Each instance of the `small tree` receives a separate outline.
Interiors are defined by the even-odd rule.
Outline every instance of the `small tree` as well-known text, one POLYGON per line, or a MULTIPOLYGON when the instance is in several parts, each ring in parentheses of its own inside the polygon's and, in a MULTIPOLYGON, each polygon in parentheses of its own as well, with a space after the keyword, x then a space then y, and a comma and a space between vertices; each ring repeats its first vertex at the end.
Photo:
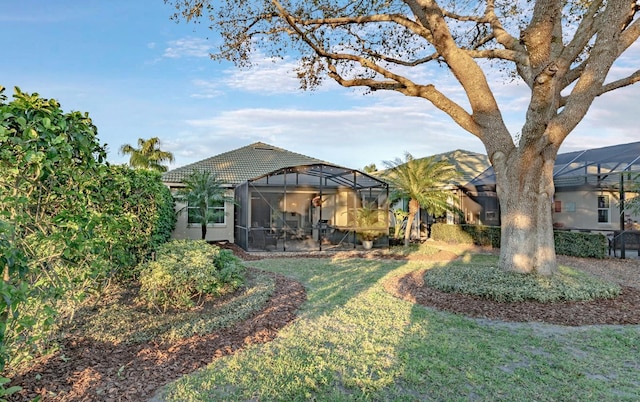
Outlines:
POLYGON ((450 204, 451 194, 446 188, 458 175, 453 166, 445 161, 437 161, 432 157, 414 159, 410 153, 406 153, 404 160, 397 158, 393 161, 384 162, 388 168, 385 174, 385 178, 390 184, 390 202, 405 198, 409 199, 408 223, 405 232, 404 242, 405 246, 409 245, 411 230, 415 217, 421 207, 433 214, 440 214, 454 207, 450 204))
POLYGON ((214 222, 224 214, 224 210, 217 208, 225 203, 234 203, 234 199, 226 195, 226 191, 223 186, 224 182, 220 181, 215 175, 209 172, 195 171, 184 180, 185 187, 177 192, 177 199, 186 203, 185 208, 192 218, 201 225, 201 239, 205 240, 207 231, 207 224, 214 222))
POLYGON ((141 138, 138 139, 138 149, 129 144, 122 145, 119 152, 123 155, 130 155, 129 166, 136 168, 143 168, 163 172, 167 172, 167 166, 163 165, 164 162, 174 162, 174 157, 171 152, 160 150, 161 143, 158 137, 153 137, 148 140, 141 138))
POLYGON ((363 171, 366 173, 373 173, 378 171, 377 167, 375 163, 370 163, 372 164, 366 165, 363 169, 363 171))

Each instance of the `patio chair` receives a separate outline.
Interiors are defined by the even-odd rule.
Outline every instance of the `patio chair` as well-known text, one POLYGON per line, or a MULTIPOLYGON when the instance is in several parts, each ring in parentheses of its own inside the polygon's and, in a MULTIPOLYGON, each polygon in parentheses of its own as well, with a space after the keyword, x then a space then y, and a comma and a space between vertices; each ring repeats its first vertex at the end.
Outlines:
POLYGON ((253 235, 254 245, 267 251, 267 246, 272 245, 277 249, 277 237, 272 234, 267 232, 264 227, 258 227, 253 229, 253 235))

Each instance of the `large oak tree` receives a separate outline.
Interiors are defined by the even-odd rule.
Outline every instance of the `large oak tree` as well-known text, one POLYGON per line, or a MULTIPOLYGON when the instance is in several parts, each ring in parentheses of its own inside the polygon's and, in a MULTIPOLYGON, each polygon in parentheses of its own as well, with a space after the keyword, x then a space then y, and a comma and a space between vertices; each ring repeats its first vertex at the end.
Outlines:
POLYGON ((395 91, 408 96, 423 98, 450 116, 455 123, 482 141, 496 173, 498 195, 501 207, 502 237, 500 264, 506 270, 552 275, 557 269, 553 238, 551 205, 554 189, 552 173, 555 159, 561 144, 583 118, 596 97, 640 80, 640 69, 621 79, 606 81, 614 62, 637 40, 640 33, 639 6, 635 0, 559 0, 517 1, 491 0, 474 2, 415 0, 164 0, 177 8, 174 18, 207 23, 223 39, 214 58, 230 60, 240 66, 249 66, 252 52, 258 50, 274 57, 294 54, 299 57, 302 88, 309 88, 319 84, 324 77, 329 77, 343 86, 395 91), (528 86, 531 95, 524 122, 518 134, 510 132, 505 124, 501 109, 489 84, 488 72, 504 66, 528 86), (438 86, 438 82, 424 82, 423 67, 434 62, 450 71, 466 94, 466 103, 460 103, 438 86))

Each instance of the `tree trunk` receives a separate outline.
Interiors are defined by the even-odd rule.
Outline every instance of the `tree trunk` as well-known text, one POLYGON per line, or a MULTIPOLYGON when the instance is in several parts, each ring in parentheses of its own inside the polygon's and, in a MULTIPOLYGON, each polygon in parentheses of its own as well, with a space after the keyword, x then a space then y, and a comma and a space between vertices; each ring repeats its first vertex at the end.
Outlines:
POLYGON ((404 246, 409 246, 410 242, 411 231, 413 226, 415 217, 419 211, 420 206, 417 200, 411 199, 409 202, 409 208, 408 219, 405 232, 404 241, 404 246))
POLYGON ((207 228, 207 224, 205 223, 203 224, 201 224, 201 232, 202 240, 205 240, 206 238, 207 228))
POLYGON ((501 243, 499 265, 503 270, 524 273, 535 273, 546 276, 554 274, 557 270, 552 219, 552 205, 554 193, 553 170, 555 159, 555 151, 551 149, 537 151, 531 149, 519 152, 510 159, 497 157, 493 164, 496 172, 497 190, 501 211, 501 243))

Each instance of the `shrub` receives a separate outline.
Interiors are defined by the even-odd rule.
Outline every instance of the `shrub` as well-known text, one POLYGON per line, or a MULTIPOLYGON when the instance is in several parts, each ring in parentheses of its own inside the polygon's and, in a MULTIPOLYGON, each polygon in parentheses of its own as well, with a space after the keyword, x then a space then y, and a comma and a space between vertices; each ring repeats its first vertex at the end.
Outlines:
POLYGON ((528 300, 543 302, 568 301, 586 301, 601 298, 613 298, 620 294, 619 286, 593 277, 580 271, 561 266, 558 273, 551 277, 544 277, 533 274, 526 275, 510 272, 505 272, 494 266, 486 265, 453 265, 428 270, 424 275, 425 284, 432 287, 445 292, 470 294, 483 297, 500 302, 518 302, 528 300))
POLYGON ((474 238, 469 234, 462 230, 462 225, 455 225, 436 223, 431 226, 431 237, 435 240, 446 242, 455 243, 470 244, 474 244, 474 238))
POLYGON ((560 231, 554 231, 556 254, 588 258, 604 258, 608 252, 608 242, 605 236, 599 233, 588 233, 560 231))
POLYGON ((171 308, 183 310, 193 308, 197 299, 201 300, 205 295, 218 296, 236 289, 245 283, 244 268, 241 264, 239 259, 229 251, 208 244, 204 241, 176 240, 162 245, 158 248, 157 260, 143 264, 141 268, 139 300, 148 306, 164 311, 171 308))
MULTIPOLYGON (((438 223, 431 226, 431 237, 436 240, 453 243, 472 244, 500 248, 500 242, 501 232, 500 227, 477 225, 454 225, 438 223)), ((572 232, 566 231, 554 231, 555 250, 557 254, 564 255, 587 258, 605 258, 608 251, 608 245, 606 237, 599 233, 572 232)))

